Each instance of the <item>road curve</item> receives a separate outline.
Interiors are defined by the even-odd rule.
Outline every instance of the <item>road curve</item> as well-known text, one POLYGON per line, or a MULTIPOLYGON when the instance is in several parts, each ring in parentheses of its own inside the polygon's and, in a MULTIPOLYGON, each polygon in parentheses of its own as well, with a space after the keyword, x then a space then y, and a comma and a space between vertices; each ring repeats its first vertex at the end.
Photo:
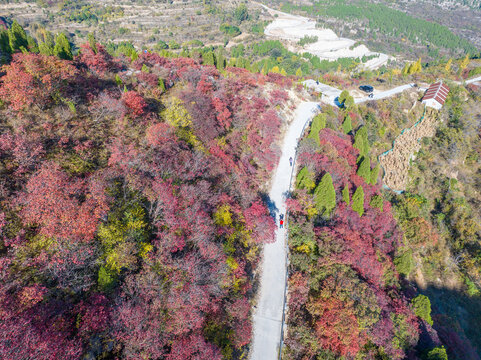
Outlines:
MULTIPOLYGON (((273 360, 278 359, 284 303, 284 295, 286 280, 287 254, 286 229, 276 229, 275 243, 264 245, 262 260, 260 266, 260 279, 257 303, 253 316, 253 336, 250 360, 273 360)), ((304 127, 317 111, 319 103, 311 102, 302 102, 296 110, 294 119, 289 126, 282 145, 282 154, 273 178, 269 195, 276 218, 277 225, 281 214, 285 214, 285 195, 289 191, 292 169, 289 162, 290 157, 295 158, 297 143, 302 135, 304 127)))

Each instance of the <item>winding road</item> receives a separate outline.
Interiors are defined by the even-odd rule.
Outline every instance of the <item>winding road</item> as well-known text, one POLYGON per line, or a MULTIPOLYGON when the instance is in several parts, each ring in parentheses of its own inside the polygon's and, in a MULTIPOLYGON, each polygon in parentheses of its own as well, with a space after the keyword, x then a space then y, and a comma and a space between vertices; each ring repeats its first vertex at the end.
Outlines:
MULTIPOLYGON (((330 104, 334 106, 339 106, 336 99, 338 98, 342 91, 334 87, 310 79, 304 81, 303 84, 307 87, 316 91, 322 94, 322 101, 330 104)), ((356 104, 368 101, 374 100, 378 100, 390 97, 397 94, 414 87, 415 83, 411 83, 403 85, 384 91, 380 91, 374 90, 373 97, 369 98, 368 96, 362 97, 355 97, 354 100, 356 104)))
MULTIPOLYGON (((284 294, 286 287, 287 252, 286 235, 286 230, 277 228, 274 243, 264 245, 262 261, 260 266, 261 272, 257 306, 253 316, 253 339, 250 360, 269 360, 277 359, 279 355, 279 347, 284 310, 284 294)), ((289 162, 290 157, 295 158, 297 142, 301 136, 306 125, 319 109, 318 103, 310 102, 303 102, 297 108, 294 119, 290 125, 283 142, 280 160, 274 175, 269 195, 277 222, 280 214, 285 214, 286 208, 285 204, 286 196, 290 188, 292 169, 289 162)))
MULTIPOLYGON (((262 260, 259 268, 261 272, 257 301, 253 316, 253 337, 250 355, 250 360, 274 360, 279 358, 281 335, 283 328, 283 322, 287 276, 287 229, 277 229, 274 243, 264 245, 262 260)), ((269 194, 272 209, 278 222, 280 214, 286 214, 286 196, 290 190, 293 169, 290 165, 289 158, 295 159, 298 139, 302 137, 305 127, 321 107, 317 102, 302 102, 296 110, 293 120, 289 126, 282 145, 282 154, 274 176, 269 194)), ((341 91, 333 87, 307 79, 304 83, 307 87, 314 87, 328 96, 327 102, 335 105, 334 98, 339 95, 341 91)), ((377 100, 389 97, 411 88, 413 84, 406 84, 389 90, 377 93, 371 98, 356 98, 354 102, 359 103, 370 100, 377 100)), ((468 84, 481 81, 481 76, 462 82, 468 84)))

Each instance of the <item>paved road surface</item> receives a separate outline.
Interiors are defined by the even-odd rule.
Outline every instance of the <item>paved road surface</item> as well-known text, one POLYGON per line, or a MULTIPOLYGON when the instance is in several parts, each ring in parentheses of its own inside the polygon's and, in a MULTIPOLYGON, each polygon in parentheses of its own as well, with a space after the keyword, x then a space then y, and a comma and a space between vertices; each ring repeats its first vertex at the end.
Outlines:
MULTIPOLYGON (((338 96, 341 94, 341 90, 331 86, 310 79, 304 81, 303 84, 308 87, 323 94, 321 100, 334 106, 339 106, 339 103, 337 101, 338 96)), ((366 95, 365 97, 358 97, 354 98, 355 103, 360 103, 372 100, 378 100, 386 98, 402 92, 413 87, 414 83, 404 85, 400 86, 384 91, 380 91, 374 90, 373 96, 374 97, 370 98, 366 95)))
POLYGON ((371 99, 367 96, 366 96, 362 98, 355 98, 355 103, 360 103, 373 100, 378 100, 393 96, 406 90, 409 89, 413 88, 414 84, 414 83, 404 85, 400 86, 384 91, 378 92, 375 90, 371 99))
MULTIPOLYGON (((284 301, 284 293, 286 281, 287 259, 286 229, 276 229, 276 242, 264 245, 262 261, 260 267, 261 272, 257 306, 253 316, 253 336, 250 360, 276 360, 279 354, 279 350, 284 301)), ((302 102, 297 109, 294 119, 289 127, 282 146, 282 153, 279 164, 275 172, 269 196, 275 207, 276 219, 278 224, 279 214, 285 214, 285 195, 289 188, 292 168, 289 163, 289 158, 294 157, 298 139, 302 136, 304 126, 317 110, 319 104, 312 102, 302 102)), ((342 91, 323 83, 316 84, 315 80, 306 80, 304 84, 319 91, 323 92, 326 101, 336 106, 335 99, 342 91)), ((411 88, 413 84, 406 84, 386 91, 374 93, 373 98, 355 98, 356 103, 372 100, 377 100, 389 97, 411 88)), ((465 81, 466 85, 480 80, 481 76, 465 81)))
MULTIPOLYGON (((253 338, 250 360, 274 360, 278 357, 284 301, 284 294, 286 279, 286 263, 287 257, 286 228, 276 230, 276 242, 264 245, 262 262, 260 266, 261 274, 257 305, 253 317, 253 338)), ((280 213, 285 214, 285 195, 289 188, 292 168, 289 163, 289 157, 294 158, 298 140, 302 135, 304 126, 317 110, 319 104, 312 102, 303 102, 297 108, 293 122, 291 123, 284 139, 280 161, 274 176, 269 196, 275 206, 276 220, 278 225, 280 213)))
POLYGON ((466 84, 475 83, 473 82, 481 81, 481 76, 478 76, 478 77, 470 79, 465 81, 466 84))

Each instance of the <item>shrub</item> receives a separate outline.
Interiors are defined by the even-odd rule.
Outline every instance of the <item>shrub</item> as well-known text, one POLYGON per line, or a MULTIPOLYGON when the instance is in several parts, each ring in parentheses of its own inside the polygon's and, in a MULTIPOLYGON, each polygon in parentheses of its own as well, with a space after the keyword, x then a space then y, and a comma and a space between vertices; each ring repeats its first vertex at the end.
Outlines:
POLYGON ((349 205, 350 203, 349 185, 348 182, 343 189, 342 192, 342 196, 344 202, 345 200, 346 205, 349 205))
POLYGON ((405 275, 407 277, 411 273, 415 266, 414 260, 412 254, 412 250, 408 249, 396 257, 395 257, 394 261, 394 265, 396 266, 397 271, 401 274, 405 275))
POLYGON ((427 360, 448 360, 448 356, 444 347, 445 346, 440 346, 442 347, 437 347, 429 351, 427 355, 427 360))
POLYGON ((433 321, 431 317, 431 304, 429 298, 426 296, 421 294, 412 300, 412 304, 414 309, 414 313, 420 318, 426 321, 428 324, 433 325, 433 321))
POLYGON ((383 211, 383 201, 382 197, 378 195, 375 195, 371 198, 370 205, 373 208, 377 208, 383 211))
POLYGON ((309 171, 307 167, 303 167, 299 172, 296 179, 296 187, 299 189, 307 189, 308 191, 312 190, 315 186, 314 178, 314 174, 309 171))
POLYGON ((220 30, 229 36, 235 37, 236 36, 241 34, 241 33, 240 29, 236 26, 234 26, 227 24, 223 24, 220 26, 220 30))

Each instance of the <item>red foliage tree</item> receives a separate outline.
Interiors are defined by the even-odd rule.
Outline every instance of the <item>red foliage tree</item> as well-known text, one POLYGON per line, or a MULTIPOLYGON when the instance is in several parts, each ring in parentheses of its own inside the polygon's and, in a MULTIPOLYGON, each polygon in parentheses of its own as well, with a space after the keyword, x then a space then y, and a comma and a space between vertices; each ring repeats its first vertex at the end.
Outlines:
POLYGON ((267 243, 275 241, 274 234, 276 227, 274 219, 270 216, 266 207, 260 201, 256 201, 249 208, 245 210, 244 214, 246 223, 246 227, 252 232, 251 235, 254 241, 258 243, 265 242, 267 243))
POLYGON ((308 305, 310 313, 317 317, 315 327, 317 336, 321 346, 334 352, 342 356, 354 357, 363 345, 365 341, 365 337, 359 329, 359 325, 351 307, 347 305, 335 297, 331 297, 327 299, 319 298, 315 300, 308 305))
POLYGON ((29 180, 26 186, 26 192, 19 197, 18 201, 23 207, 21 213, 25 222, 31 224, 41 224, 40 232, 46 236, 64 239, 73 239, 83 241, 93 240, 99 219, 105 214, 108 208, 107 201, 101 189, 91 188, 95 192, 90 192, 83 181, 72 181, 60 168, 56 163, 48 162, 29 180), (83 201, 78 200, 83 196, 87 198, 83 201))
POLYGON ((138 117, 139 117, 145 114, 145 111, 147 107, 147 104, 141 95, 134 91, 129 91, 125 93, 123 93, 122 98, 126 106, 130 111, 133 116, 138 117))
POLYGON ((108 72, 114 72, 120 70, 122 66, 118 60, 112 58, 101 44, 97 43, 96 46, 96 52, 90 47, 89 43, 81 44, 81 48, 78 60, 82 63, 86 65, 88 69, 96 75, 102 76, 108 72))
POLYGON ((64 96, 69 84, 78 74, 76 68, 69 62, 61 60, 55 57, 46 56, 30 53, 25 54, 21 53, 15 53, 11 63, 2 67, 6 74, 2 79, 2 83, 0 87, 0 97, 8 103, 15 110, 22 110, 34 104, 38 106, 43 107, 51 103, 55 97, 64 96))
POLYGON ((171 351, 167 356, 167 360, 205 360, 203 359, 221 360, 222 358, 219 350, 212 344, 207 343, 203 337, 199 335, 192 335, 187 337, 178 339, 172 344, 171 351))

